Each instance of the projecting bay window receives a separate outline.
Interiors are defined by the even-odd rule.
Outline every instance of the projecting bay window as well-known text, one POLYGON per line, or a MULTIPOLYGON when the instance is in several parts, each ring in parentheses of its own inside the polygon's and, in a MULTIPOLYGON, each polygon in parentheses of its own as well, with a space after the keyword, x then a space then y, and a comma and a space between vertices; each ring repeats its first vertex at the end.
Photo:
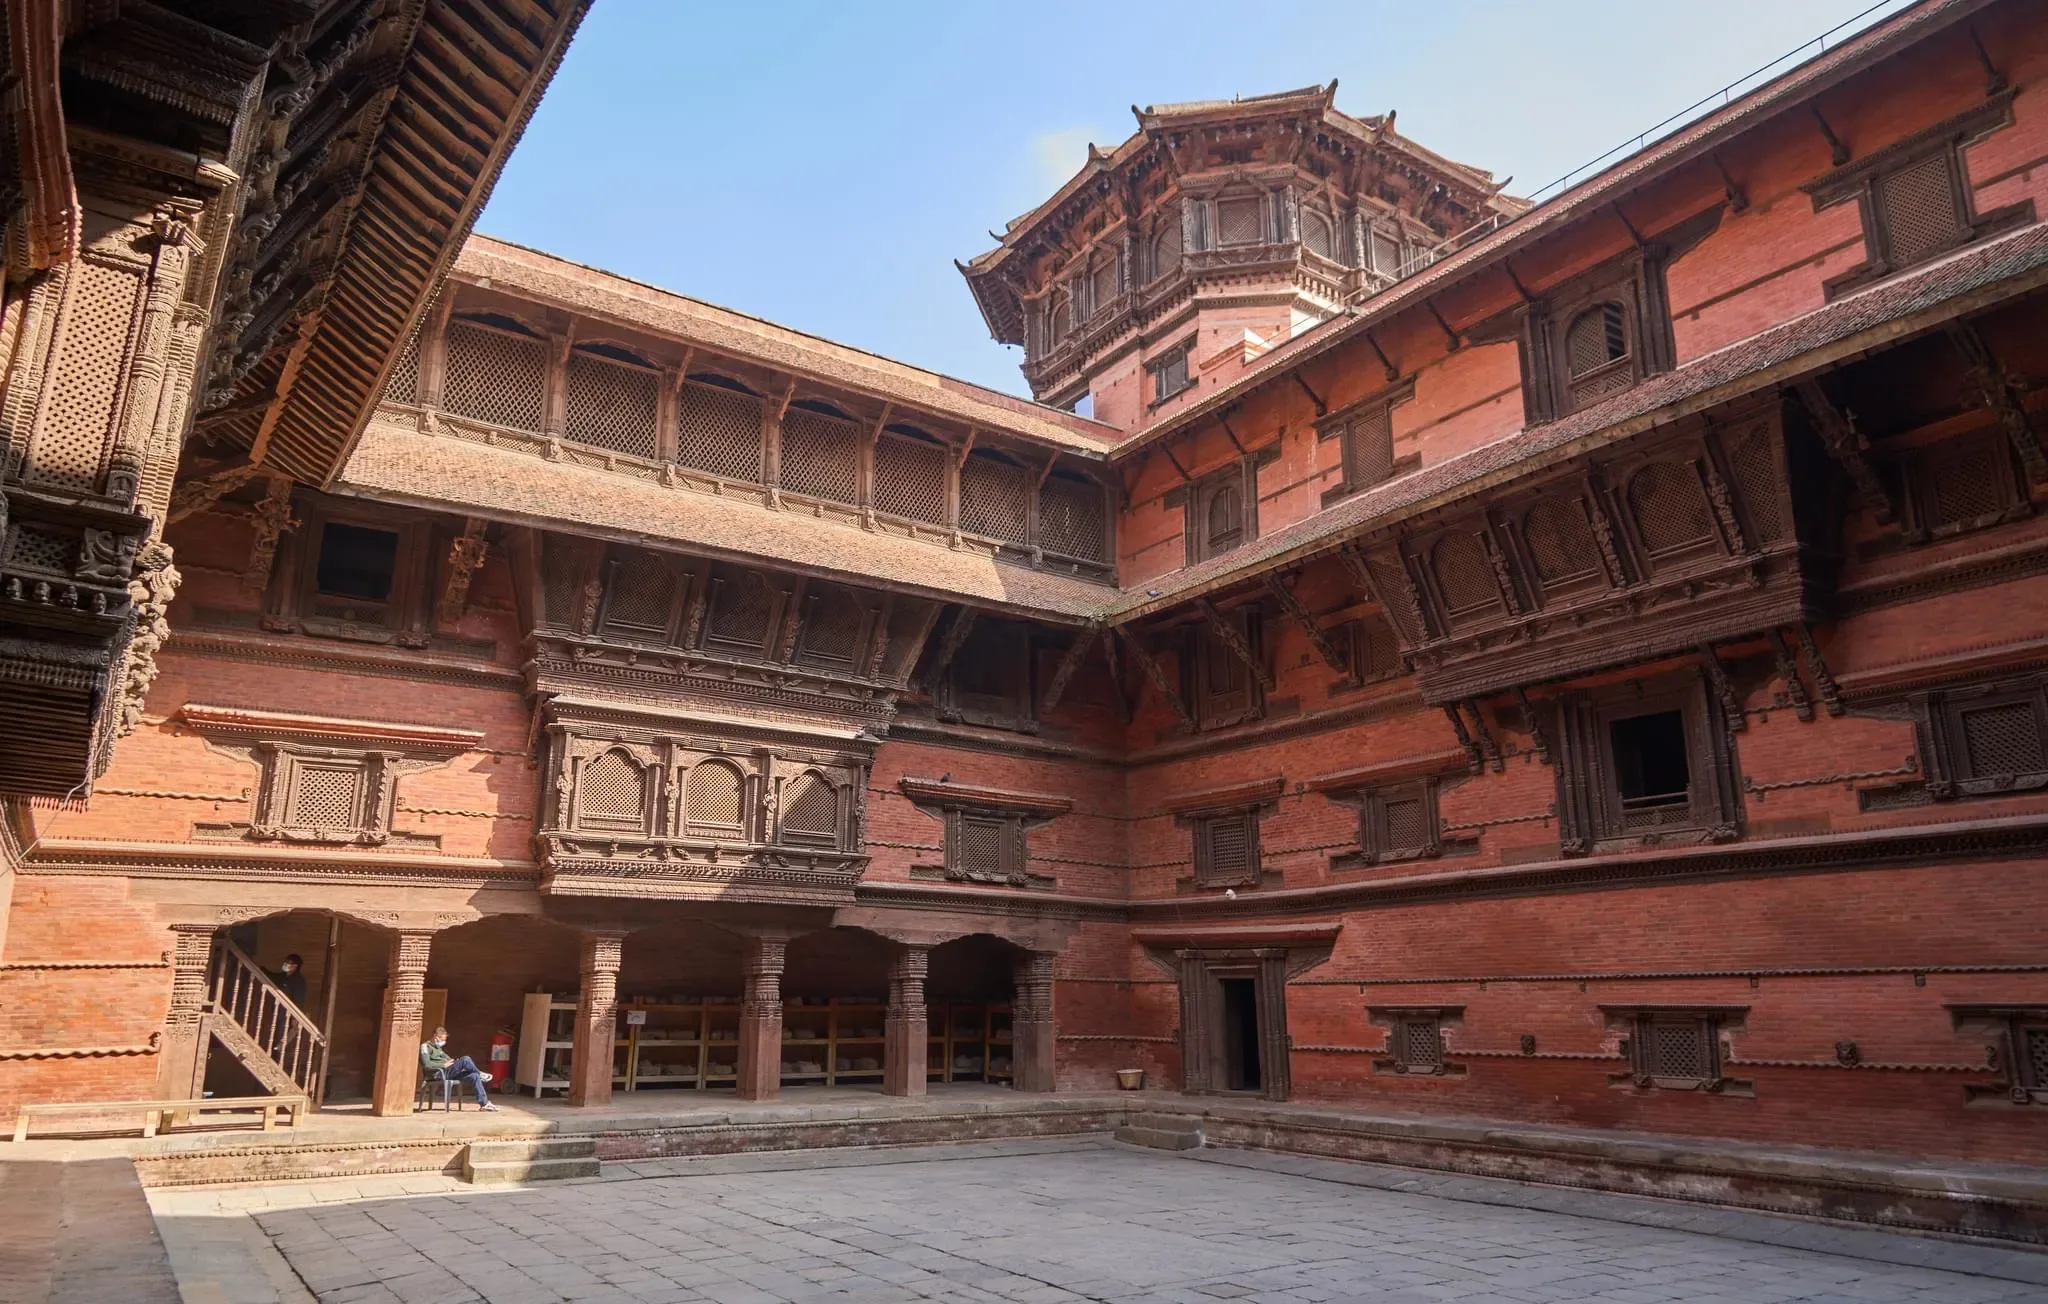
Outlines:
POLYGON ((2020 519, 2031 513, 2031 502, 2023 487, 2008 440, 1996 430, 1963 435, 1907 451, 1899 457, 1899 471, 1905 490, 1908 538, 1915 542, 1943 538, 2020 519))
POLYGON ((1963 151, 1972 143, 2012 123, 2012 91, 1995 94, 1975 108, 1842 167, 1806 187, 1817 211, 1853 201, 1862 221, 1866 260, 1823 286, 1828 298, 1847 293, 1903 270, 1930 262, 1966 245, 2012 230, 2035 220, 2032 199, 1980 213, 1975 210, 1963 151))

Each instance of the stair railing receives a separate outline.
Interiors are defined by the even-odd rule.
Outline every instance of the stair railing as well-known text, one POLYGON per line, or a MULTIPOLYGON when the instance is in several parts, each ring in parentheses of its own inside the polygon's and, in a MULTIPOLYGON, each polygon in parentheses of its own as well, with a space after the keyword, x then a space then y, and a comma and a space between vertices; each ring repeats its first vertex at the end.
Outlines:
POLYGON ((299 1090, 311 1097, 319 1096, 328 1050, 327 1040, 315 1022, 234 942, 222 936, 215 945, 209 964, 208 997, 213 1015, 231 1018, 299 1090))

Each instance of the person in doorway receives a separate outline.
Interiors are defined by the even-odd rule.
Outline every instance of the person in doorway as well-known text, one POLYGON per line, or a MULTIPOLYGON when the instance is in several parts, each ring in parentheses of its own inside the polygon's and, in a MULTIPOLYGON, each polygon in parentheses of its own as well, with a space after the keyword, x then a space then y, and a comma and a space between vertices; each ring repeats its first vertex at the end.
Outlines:
POLYGON ((307 983, 303 971, 303 960, 299 954, 293 953, 285 957, 280 971, 272 979, 297 1008, 304 1010, 307 993, 307 983))
POLYGON ((468 1080, 473 1088, 478 1105, 485 1111, 496 1112, 497 1106, 489 1100, 486 1086, 493 1078, 490 1073, 480 1070, 469 1056, 453 1057, 445 1050, 448 1034, 445 1027, 435 1027, 431 1040, 421 1044, 420 1061, 423 1071, 433 1074, 444 1080, 455 1081, 468 1080))

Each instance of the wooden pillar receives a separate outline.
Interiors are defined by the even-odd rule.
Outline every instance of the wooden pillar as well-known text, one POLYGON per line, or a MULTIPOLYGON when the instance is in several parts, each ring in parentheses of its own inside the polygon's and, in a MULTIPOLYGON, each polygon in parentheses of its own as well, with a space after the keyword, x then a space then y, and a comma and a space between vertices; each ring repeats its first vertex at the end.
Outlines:
POLYGON ((605 1106, 612 1100, 617 1011, 617 978, 621 962, 624 933, 607 931, 582 935, 581 980, 572 1044, 568 1104, 575 1106, 605 1106))
POLYGON ((757 937, 749 940, 740 1017, 737 1096, 746 1100, 771 1100, 778 1097, 782 1048, 782 1000, 780 987, 787 942, 779 937, 757 937))
POLYGON ((1058 954, 1048 951, 1032 951, 1017 961, 1014 980, 1012 1066, 1014 1087, 1019 1091, 1050 1092, 1056 1090, 1054 995, 1054 977, 1058 954))
POLYGON ((1189 949, 1178 954, 1181 1022, 1180 1043, 1182 1063, 1182 1091, 1187 1094, 1204 1094, 1214 1089, 1216 1051, 1214 1021, 1217 1004, 1214 981, 1202 954, 1189 949))
POLYGON ((892 966, 885 1029, 884 1094, 915 1097, 927 1093, 928 1036, 925 987, 930 949, 921 945, 906 944, 901 946, 892 966))
POLYGON ((424 1008, 424 988, 434 931, 422 929, 397 929, 392 935, 373 1089, 373 1113, 378 1116, 408 1115, 412 1112, 420 1070, 418 1054, 424 1008))
POLYGON ((1285 990, 1287 983, 1288 953, 1283 949, 1265 949, 1258 953, 1257 993, 1262 1085, 1264 1095, 1271 1100, 1284 1101, 1289 1098, 1291 1087, 1291 1039, 1287 1027, 1285 990))
POLYGON ((156 1094, 159 1099, 196 1099, 201 1089, 205 1059, 203 1015, 208 967, 215 930, 214 925, 174 925, 172 992, 158 1068, 156 1094))

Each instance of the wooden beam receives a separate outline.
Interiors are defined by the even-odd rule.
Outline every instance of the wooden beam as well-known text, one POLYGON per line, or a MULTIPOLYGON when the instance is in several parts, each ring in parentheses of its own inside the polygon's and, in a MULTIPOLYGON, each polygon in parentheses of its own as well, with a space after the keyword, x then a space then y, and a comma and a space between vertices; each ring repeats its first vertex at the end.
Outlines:
POLYGON ((1325 402, 1307 383, 1298 370, 1289 372, 1290 377, 1310 399, 1319 417, 1328 415, 1328 408, 1325 402))
POLYGON ((1979 331, 1973 325, 1957 324, 1947 330, 1948 337, 1963 357, 1967 366, 1967 378, 1986 408, 1994 413, 2023 465, 2030 483, 2048 482, 2048 456, 2044 456, 2042 443, 2014 386, 1979 331))
POLYGON ((1386 378, 1390 383, 1399 379, 1399 369, 1391 361, 1377 340, 1372 330, 1368 328, 1364 333, 1364 337, 1382 365, 1386 378))
POLYGON ((1461 348, 1463 344, 1461 337, 1449 324, 1435 304, 1433 299, 1425 299, 1424 304, 1446 337, 1449 351, 1455 352, 1461 348))
POLYGON ((473 578, 484 562, 487 551, 485 537, 487 522, 480 518, 470 517, 465 519, 464 532, 452 540, 448 560, 448 571, 436 612, 437 617, 444 626, 457 624, 466 610, 467 595, 473 578))
POLYGON ((1275 686, 1274 677, 1255 654, 1237 627, 1230 623, 1207 597, 1196 598, 1195 605, 1212 632, 1248 670, 1266 692, 1272 692, 1275 686))
POLYGON ((1193 484, 1193 478, 1187 470, 1172 453, 1167 441, 1163 440, 1155 446, 1168 460, 1184 484, 1193 484))
POLYGON ((1229 422, 1227 411, 1219 415, 1219 424, 1239 455, 1243 456, 1247 451, 1243 443, 1239 440, 1229 422))
POLYGON ((1118 638, 1105 636, 1101 641, 1103 648, 1113 702, 1120 724, 1127 726, 1132 722, 1132 711, 1123 686, 1123 675, 1117 652, 1118 638))
POLYGON ((942 681, 950 665, 974 627, 978 614, 975 608, 962 606, 943 637, 934 654, 933 661, 925 678, 927 688, 933 688, 942 681))
POLYGON ((1058 665, 1039 706, 1039 711, 1048 713, 1056 708, 1083 659, 1101 633, 1101 625, 1092 623, 1075 636, 1058 665))
POLYGON ((1518 684, 1513 691, 1534 751, 1539 761, 1547 765, 1552 763, 1552 754, 1539 717, 1524 688, 1518 684))
POLYGON ((1847 164, 1851 158, 1851 153, 1848 147, 1837 135, 1821 112, 1818 104, 1814 104, 1809 107, 1813 118, 1829 146, 1833 166, 1840 167, 1847 164))
POLYGON ((775 410, 775 417, 778 422, 784 419, 791 404, 798 385, 797 379, 793 374, 788 380, 782 396, 779 401, 775 410))
POLYGON ((1268 573, 1264 580, 1267 590, 1286 613, 1302 628, 1312 645, 1330 669, 1348 675, 1352 668, 1343 649, 1320 628, 1314 616, 1288 587, 1279 573, 1268 573))
POLYGON ((1815 432, 1832 457, 1848 476, 1861 504, 1875 515, 1881 523, 1890 524, 1896 516, 1889 495, 1868 459, 1870 448, 1868 439, 1856 428, 1852 418, 1830 401, 1816 380, 1809 378, 1795 383, 1792 388, 1808 415, 1815 432))
POLYGON ((1163 669, 1126 626, 1117 626, 1117 633, 1133 659, 1182 725, 1191 730, 1195 729, 1195 720, 1189 708, 1169 682, 1163 669))

